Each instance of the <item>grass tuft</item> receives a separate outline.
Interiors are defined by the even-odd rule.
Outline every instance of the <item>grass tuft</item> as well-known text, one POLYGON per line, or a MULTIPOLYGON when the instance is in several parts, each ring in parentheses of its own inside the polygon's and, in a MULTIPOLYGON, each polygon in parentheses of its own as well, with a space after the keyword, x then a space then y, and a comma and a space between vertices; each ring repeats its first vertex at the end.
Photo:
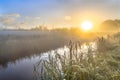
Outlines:
POLYGON ((102 37, 103 38, 98 38, 95 42, 96 46, 97 44, 97 49, 92 49, 94 48, 92 44, 91 46, 91 43, 85 43, 85 46, 81 43, 77 43, 70 41, 67 47, 68 47, 69 50, 68 53, 63 52, 65 53, 62 55, 60 54, 56 51, 54 55, 48 54, 48 58, 40 61, 38 65, 37 63, 34 68, 35 72, 35 79, 38 80, 120 80, 120 58, 119 60, 120 53, 119 55, 117 51, 117 55, 114 54, 114 45, 108 40, 102 37), (82 49, 84 46, 86 49, 86 51, 82 51, 82 49), (39 67, 37 66, 40 65, 39 67))

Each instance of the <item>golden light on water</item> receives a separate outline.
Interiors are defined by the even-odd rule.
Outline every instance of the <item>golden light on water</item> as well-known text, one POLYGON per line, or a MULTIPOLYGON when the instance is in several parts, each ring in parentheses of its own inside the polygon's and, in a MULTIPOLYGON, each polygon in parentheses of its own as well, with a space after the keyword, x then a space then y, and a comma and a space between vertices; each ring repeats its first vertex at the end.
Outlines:
POLYGON ((90 21, 86 21, 88 20, 84 21, 83 21, 80 26, 82 30, 87 31, 91 30, 93 27, 93 23, 90 21))

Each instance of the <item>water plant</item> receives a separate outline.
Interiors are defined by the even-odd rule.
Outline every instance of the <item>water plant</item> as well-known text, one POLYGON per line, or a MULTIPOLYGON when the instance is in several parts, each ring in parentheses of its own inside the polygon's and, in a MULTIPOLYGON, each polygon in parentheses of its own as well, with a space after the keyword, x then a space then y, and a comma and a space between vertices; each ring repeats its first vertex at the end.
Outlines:
POLYGON ((34 67, 35 79, 38 80, 119 80, 120 78, 120 53, 114 54, 116 50, 110 49, 114 47, 115 46, 112 46, 110 42, 106 39, 102 37, 103 38, 99 38, 94 42, 97 46, 96 47, 92 45, 90 44, 92 43, 83 43, 85 44, 78 42, 74 42, 70 41, 68 45, 67 44, 68 50, 67 54, 65 51, 63 55, 59 54, 56 50, 54 55, 50 54, 47 55, 49 56, 45 59, 41 59, 34 67), (85 52, 84 50, 83 52, 83 48, 86 48, 85 52))

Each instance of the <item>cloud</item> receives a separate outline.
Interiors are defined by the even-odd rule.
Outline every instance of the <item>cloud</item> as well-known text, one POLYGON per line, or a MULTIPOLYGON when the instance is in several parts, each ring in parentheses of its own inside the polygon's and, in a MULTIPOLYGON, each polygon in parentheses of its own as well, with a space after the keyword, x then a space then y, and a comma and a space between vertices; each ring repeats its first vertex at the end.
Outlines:
POLYGON ((6 14, 8 15, 4 15, 0 16, 0 23, 4 25, 9 25, 13 23, 19 18, 20 18, 20 15, 18 14, 6 14))
POLYGON ((41 18, 39 17, 35 17, 36 20, 39 20, 41 18))
POLYGON ((26 16, 25 15, 25 19, 30 19, 32 17, 26 16))
POLYGON ((9 17, 19 18, 20 16, 20 14, 9 14, 4 16, 9 17))
POLYGON ((65 20, 69 21, 73 18, 70 16, 65 16, 64 18, 65 20))
POLYGON ((5 15, 0 15, 0 28, 4 27, 4 28, 8 29, 9 28, 13 29, 26 28, 26 29, 29 28, 34 27, 40 25, 40 17, 38 16, 33 17, 29 16, 22 16, 19 14, 3 14, 5 15))
POLYGON ((13 18, 2 18, 0 21, 4 24, 9 24, 15 21, 15 19, 13 18))

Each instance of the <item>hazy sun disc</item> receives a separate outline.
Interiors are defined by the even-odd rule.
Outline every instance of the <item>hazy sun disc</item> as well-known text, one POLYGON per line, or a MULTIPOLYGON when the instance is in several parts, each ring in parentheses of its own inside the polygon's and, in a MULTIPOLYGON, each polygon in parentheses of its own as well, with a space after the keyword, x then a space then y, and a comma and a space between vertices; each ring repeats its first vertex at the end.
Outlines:
POLYGON ((82 30, 86 31, 91 30, 93 26, 92 22, 88 21, 84 21, 83 23, 82 21, 81 28, 82 30))

